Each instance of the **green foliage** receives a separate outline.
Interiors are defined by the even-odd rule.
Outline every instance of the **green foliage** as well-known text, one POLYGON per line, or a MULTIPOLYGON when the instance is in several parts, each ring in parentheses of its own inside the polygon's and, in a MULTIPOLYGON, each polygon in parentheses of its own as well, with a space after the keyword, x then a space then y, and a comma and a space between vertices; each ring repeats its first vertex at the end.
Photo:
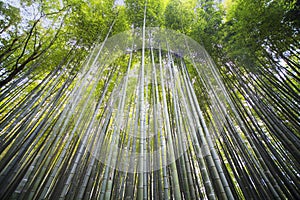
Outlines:
POLYGON ((194 1, 187 1, 173 0, 168 3, 164 14, 165 18, 165 27, 173 30, 177 30, 188 35, 191 30, 193 24, 195 20, 195 13, 194 11, 196 6, 196 2, 194 1))
POLYGON ((113 33, 112 33, 113 35, 119 33, 124 32, 122 31, 126 31, 130 29, 130 23, 129 25, 128 15, 127 15, 125 6, 119 6, 115 9, 117 9, 117 16, 115 16, 116 18, 116 22, 113 28, 113 33))
POLYGON ((217 4, 212 0, 208 0, 210 1, 199 1, 197 6, 195 10, 196 19, 191 31, 190 36, 204 46, 207 51, 208 51, 210 55, 214 55, 216 53, 215 50, 214 50, 219 43, 219 34, 221 23, 222 25, 223 11, 222 6, 217 4))
POLYGON ((109 0, 94 1, 74 0, 69 0, 67 5, 69 5, 71 9, 69 15, 66 19, 65 25, 66 29, 66 36, 69 40, 74 42, 78 45, 89 49, 95 42, 103 40, 109 28, 115 17, 116 13, 113 9, 113 1, 109 0))
MULTIPOLYGON (((82 61, 92 46, 96 43, 100 43, 105 37, 111 24, 116 20, 113 33, 117 33, 128 29, 128 24, 125 15, 125 7, 115 9, 113 0, 93 1, 74 0, 64 1, 55 0, 55 1, 36 2, 28 1, 21 1, 22 8, 18 8, 6 3, 1 2, 1 8, 0 12, 1 16, 0 39, 0 62, 1 72, 0 85, 3 86, 31 68, 35 68, 36 73, 45 73, 50 71, 57 66, 61 64, 61 60, 66 57, 68 53, 71 49, 76 50, 76 57, 72 62, 82 61), (27 11, 30 14, 21 17, 19 13, 27 11)), ((70 62, 70 66, 74 65, 70 62)))
POLYGON ((0 34, 6 33, 6 36, 2 36, 0 42, 1 48, 2 48, 8 45, 9 42, 7 40, 9 39, 10 35, 15 35, 18 29, 18 24, 19 24, 21 20, 20 11, 19 9, 7 3, 0 1, 0 17, 1 15, 0 22, 0 34))
POLYGON ((129 21, 133 26, 138 28, 143 26, 144 10, 145 6, 145 2, 147 2, 146 7, 147 5, 146 20, 146 26, 149 27, 155 27, 160 26, 164 23, 163 22, 164 2, 161 0, 143 0, 139 1, 133 0, 125 0, 126 8, 126 12, 128 16, 129 21))
POLYGON ((237 59, 248 66, 255 65, 255 57, 259 56, 260 52, 265 50, 265 48, 275 48, 277 54, 281 54, 289 49, 289 45, 294 43, 295 38, 297 41, 297 32, 299 31, 299 27, 295 27, 296 21, 287 22, 288 16, 294 9, 296 9, 295 1, 286 2, 282 0, 276 1, 271 1, 267 0, 261 1, 239 0, 241 1, 233 1, 227 9, 226 22, 223 27, 223 38, 225 50, 229 55, 235 59, 237 59))

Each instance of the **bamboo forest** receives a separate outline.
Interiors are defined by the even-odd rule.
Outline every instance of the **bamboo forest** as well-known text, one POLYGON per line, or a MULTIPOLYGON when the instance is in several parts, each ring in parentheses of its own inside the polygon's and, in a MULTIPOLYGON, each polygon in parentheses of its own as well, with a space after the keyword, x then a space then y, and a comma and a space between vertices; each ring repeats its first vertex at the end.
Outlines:
POLYGON ((39 199, 85 199, 142 199, 147 200, 196 199, 300 199, 300 0, 43 0, 0 0, 0 199, 28 200, 39 199))

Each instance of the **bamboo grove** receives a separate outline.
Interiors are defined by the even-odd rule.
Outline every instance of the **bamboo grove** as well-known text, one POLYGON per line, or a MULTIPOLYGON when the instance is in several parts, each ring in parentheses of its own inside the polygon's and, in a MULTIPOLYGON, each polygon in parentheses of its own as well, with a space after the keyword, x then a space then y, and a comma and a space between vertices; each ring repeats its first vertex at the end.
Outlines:
POLYGON ((208 199, 300 199, 300 156, 299 47, 299 21, 293 16, 299 14, 299 1, 265 1, 256 2, 245 0, 228 1, 227 14, 222 14, 222 10, 215 1, 142 1, 127 0, 122 6, 113 1, 83 1, 71 0, 28 5, 33 9, 40 6, 42 13, 21 32, 16 32, 14 38, 12 32, 17 29, 9 28, 20 22, 13 7, 8 5, 8 10, 2 9, 1 14, 9 13, 9 24, 1 25, 0 87, 0 199, 208 199), (259 17, 266 17, 257 23, 250 8, 260 5, 266 3, 256 12, 259 17), (268 32, 268 23, 272 17, 273 30, 268 32), (50 22, 54 29, 44 30, 50 22), (286 12, 279 12, 279 8, 285 8, 286 12), (11 37, 1 36, 6 32, 11 37))

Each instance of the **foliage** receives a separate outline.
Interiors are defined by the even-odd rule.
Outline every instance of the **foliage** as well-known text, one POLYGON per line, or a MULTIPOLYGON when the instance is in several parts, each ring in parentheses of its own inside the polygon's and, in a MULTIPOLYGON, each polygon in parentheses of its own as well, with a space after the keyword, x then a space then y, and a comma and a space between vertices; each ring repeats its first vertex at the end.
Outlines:
POLYGON ((196 2, 194 1, 184 1, 176 0, 172 1, 168 1, 170 2, 168 3, 164 14, 165 18, 165 27, 173 30, 177 30, 183 33, 188 35, 192 28, 192 26, 195 20, 195 16, 194 9, 195 11, 196 2))
POLYGON ((147 7, 147 11, 146 15, 147 19, 146 24, 147 27, 154 27, 161 26, 163 23, 163 16, 162 14, 164 10, 164 4, 162 0, 143 0, 139 1, 133 0, 125 0, 126 10, 127 15, 128 13, 128 18, 133 27, 138 28, 143 26, 144 11, 145 6, 147 7))

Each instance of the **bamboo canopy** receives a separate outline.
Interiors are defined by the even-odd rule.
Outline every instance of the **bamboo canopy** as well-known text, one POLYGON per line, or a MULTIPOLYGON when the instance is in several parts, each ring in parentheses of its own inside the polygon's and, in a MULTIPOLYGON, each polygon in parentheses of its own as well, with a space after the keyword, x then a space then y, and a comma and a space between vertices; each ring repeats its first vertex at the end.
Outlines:
MULTIPOLYGON (((27 73, 1 89, 0 148, 0 199, 241 199, 299 199, 300 149, 299 135, 278 120, 271 110, 254 94, 263 90, 246 85, 246 77, 239 79, 244 85, 240 90, 249 94, 249 106, 229 92, 212 60, 203 47, 189 37, 175 31, 146 27, 146 6, 145 6, 143 27, 111 36, 112 23, 106 37, 102 43, 95 46, 78 73, 74 70, 75 66, 71 66, 65 61, 74 56, 75 49, 50 73, 24 97, 19 98, 29 81, 27 73)), ((239 69, 231 69, 235 74, 239 74, 239 69)), ((299 127, 299 122, 294 125, 299 127)))

